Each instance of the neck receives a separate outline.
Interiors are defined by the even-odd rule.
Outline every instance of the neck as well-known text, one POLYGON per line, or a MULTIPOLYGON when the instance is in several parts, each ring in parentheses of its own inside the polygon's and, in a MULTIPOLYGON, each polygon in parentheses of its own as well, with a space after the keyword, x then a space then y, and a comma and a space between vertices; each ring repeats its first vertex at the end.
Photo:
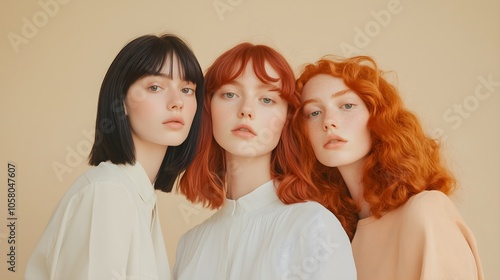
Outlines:
POLYGON ((371 216, 370 205, 366 201, 363 196, 362 171, 364 164, 365 160, 362 159, 354 163, 347 165, 338 167, 343 179, 347 186, 352 197, 358 206, 360 210, 358 214, 359 218, 362 219, 371 216))
POLYGON ((226 152, 226 174, 227 198, 235 200, 251 192, 266 182, 272 179, 270 169, 271 155, 270 153, 259 157, 251 157, 253 158, 235 156, 226 152))
POLYGON ((167 146, 157 145, 153 145, 149 143, 146 145, 141 141, 137 138, 133 137, 135 149, 135 153, 136 159, 143 167, 152 185, 155 181, 157 176, 162 162, 167 150, 167 146))

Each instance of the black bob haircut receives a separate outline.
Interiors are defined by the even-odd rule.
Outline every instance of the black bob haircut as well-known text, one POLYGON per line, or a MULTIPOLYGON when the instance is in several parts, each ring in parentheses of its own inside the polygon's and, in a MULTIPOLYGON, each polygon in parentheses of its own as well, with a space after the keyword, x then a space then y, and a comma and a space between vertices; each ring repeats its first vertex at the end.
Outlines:
POLYGON ((190 131, 185 141, 178 146, 169 146, 163 160, 154 184, 154 188, 166 192, 170 192, 178 176, 188 167, 195 155, 201 122, 201 112, 203 107, 204 89, 204 76, 198 61, 192 51, 183 40, 173 34, 166 34, 161 36, 151 35, 144 35, 133 40, 123 47, 111 64, 103 80, 99 94, 96 122, 94 143, 89 156, 89 164, 96 166, 105 161, 110 161, 115 164, 136 164, 135 149, 128 120, 125 114, 124 101, 130 86, 140 78, 150 75, 158 75, 163 67, 166 59, 170 57, 170 75, 172 75, 173 59, 177 59, 181 78, 196 84, 196 94, 197 107, 190 131))

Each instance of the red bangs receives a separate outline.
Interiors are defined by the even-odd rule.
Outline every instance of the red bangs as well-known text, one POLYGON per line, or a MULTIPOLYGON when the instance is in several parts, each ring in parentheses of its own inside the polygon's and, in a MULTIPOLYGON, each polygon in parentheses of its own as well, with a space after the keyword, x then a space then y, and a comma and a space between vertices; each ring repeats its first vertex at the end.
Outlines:
POLYGON ((298 106, 298 99, 294 96, 295 82, 293 71, 283 56, 273 49, 264 45, 255 45, 247 43, 242 43, 227 51, 217 58, 212 65, 207 69, 205 78, 206 82, 207 97, 210 98, 216 90, 222 86, 231 82, 241 75, 251 60, 255 75, 265 84, 280 82, 280 93, 281 97, 294 106, 298 106), (277 72, 279 79, 272 78, 266 71, 266 63, 277 72))

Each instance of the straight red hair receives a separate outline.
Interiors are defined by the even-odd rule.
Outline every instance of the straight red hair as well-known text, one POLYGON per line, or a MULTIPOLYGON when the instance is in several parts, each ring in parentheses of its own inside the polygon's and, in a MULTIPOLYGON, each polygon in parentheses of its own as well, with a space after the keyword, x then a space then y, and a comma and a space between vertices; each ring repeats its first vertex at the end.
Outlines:
MULTIPOLYGON (((395 209, 407 202, 410 197, 425 190, 438 190, 448 195, 455 189, 455 179, 442 163, 439 144, 425 134, 417 117, 404 107, 402 100, 397 89, 386 80, 373 59, 364 55, 346 59, 326 57, 313 64, 306 65, 296 83, 296 89, 299 97, 305 84, 313 77, 319 74, 324 74, 342 79, 349 88, 356 92, 366 105, 370 114, 367 126, 371 133, 372 147, 364 166, 362 179, 364 198, 370 205, 372 215, 379 218, 384 213, 395 209)), ((317 161, 307 139, 304 115, 299 109, 294 116, 293 129, 300 142, 305 172, 311 174, 312 180, 319 188, 328 189, 328 194, 323 194, 316 199, 335 214, 341 221, 349 235, 353 236, 357 222, 356 205, 350 196, 346 185, 337 168, 326 167, 317 161)))
POLYGON ((277 194, 281 201, 288 204, 305 201, 318 196, 319 192, 308 179, 307 175, 303 173, 300 161, 300 147, 293 135, 293 131, 289 128, 293 112, 297 110, 301 101, 295 93, 295 79, 293 71, 283 56, 273 49, 264 45, 254 45, 250 43, 242 43, 220 55, 207 70, 205 77, 206 94, 203 106, 200 140, 197 149, 198 153, 193 162, 180 179, 180 190, 190 202, 199 203, 212 209, 217 209, 222 206, 226 197, 225 179, 226 169, 226 164, 224 156, 224 151, 215 140, 213 136, 211 118, 211 100, 215 92, 222 86, 231 82, 243 73, 248 63, 252 63, 255 74, 262 82, 267 83, 279 82, 281 86, 279 90, 280 96, 288 102, 288 114, 279 143, 272 153, 271 162, 271 174, 276 181, 280 182, 277 189, 277 194), (265 69, 266 63, 279 74, 279 80, 274 79, 268 75, 265 69))

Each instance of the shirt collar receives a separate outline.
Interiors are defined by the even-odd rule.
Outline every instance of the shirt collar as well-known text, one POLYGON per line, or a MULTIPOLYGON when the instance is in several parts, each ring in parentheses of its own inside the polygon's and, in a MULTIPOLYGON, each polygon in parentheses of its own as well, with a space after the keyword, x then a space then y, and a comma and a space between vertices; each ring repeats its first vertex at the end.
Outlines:
POLYGON ((133 185, 139 194, 142 200, 146 203, 150 203, 151 201, 155 202, 155 197, 154 186, 152 185, 146 172, 140 163, 136 161, 135 165, 128 164, 122 165, 118 165, 123 171, 127 177, 131 180, 133 185))
POLYGON ((228 215, 233 215, 237 212, 249 212, 260 209, 270 204, 279 200, 273 180, 270 180, 257 188, 251 192, 235 200, 225 198, 225 203, 222 210, 228 215))

